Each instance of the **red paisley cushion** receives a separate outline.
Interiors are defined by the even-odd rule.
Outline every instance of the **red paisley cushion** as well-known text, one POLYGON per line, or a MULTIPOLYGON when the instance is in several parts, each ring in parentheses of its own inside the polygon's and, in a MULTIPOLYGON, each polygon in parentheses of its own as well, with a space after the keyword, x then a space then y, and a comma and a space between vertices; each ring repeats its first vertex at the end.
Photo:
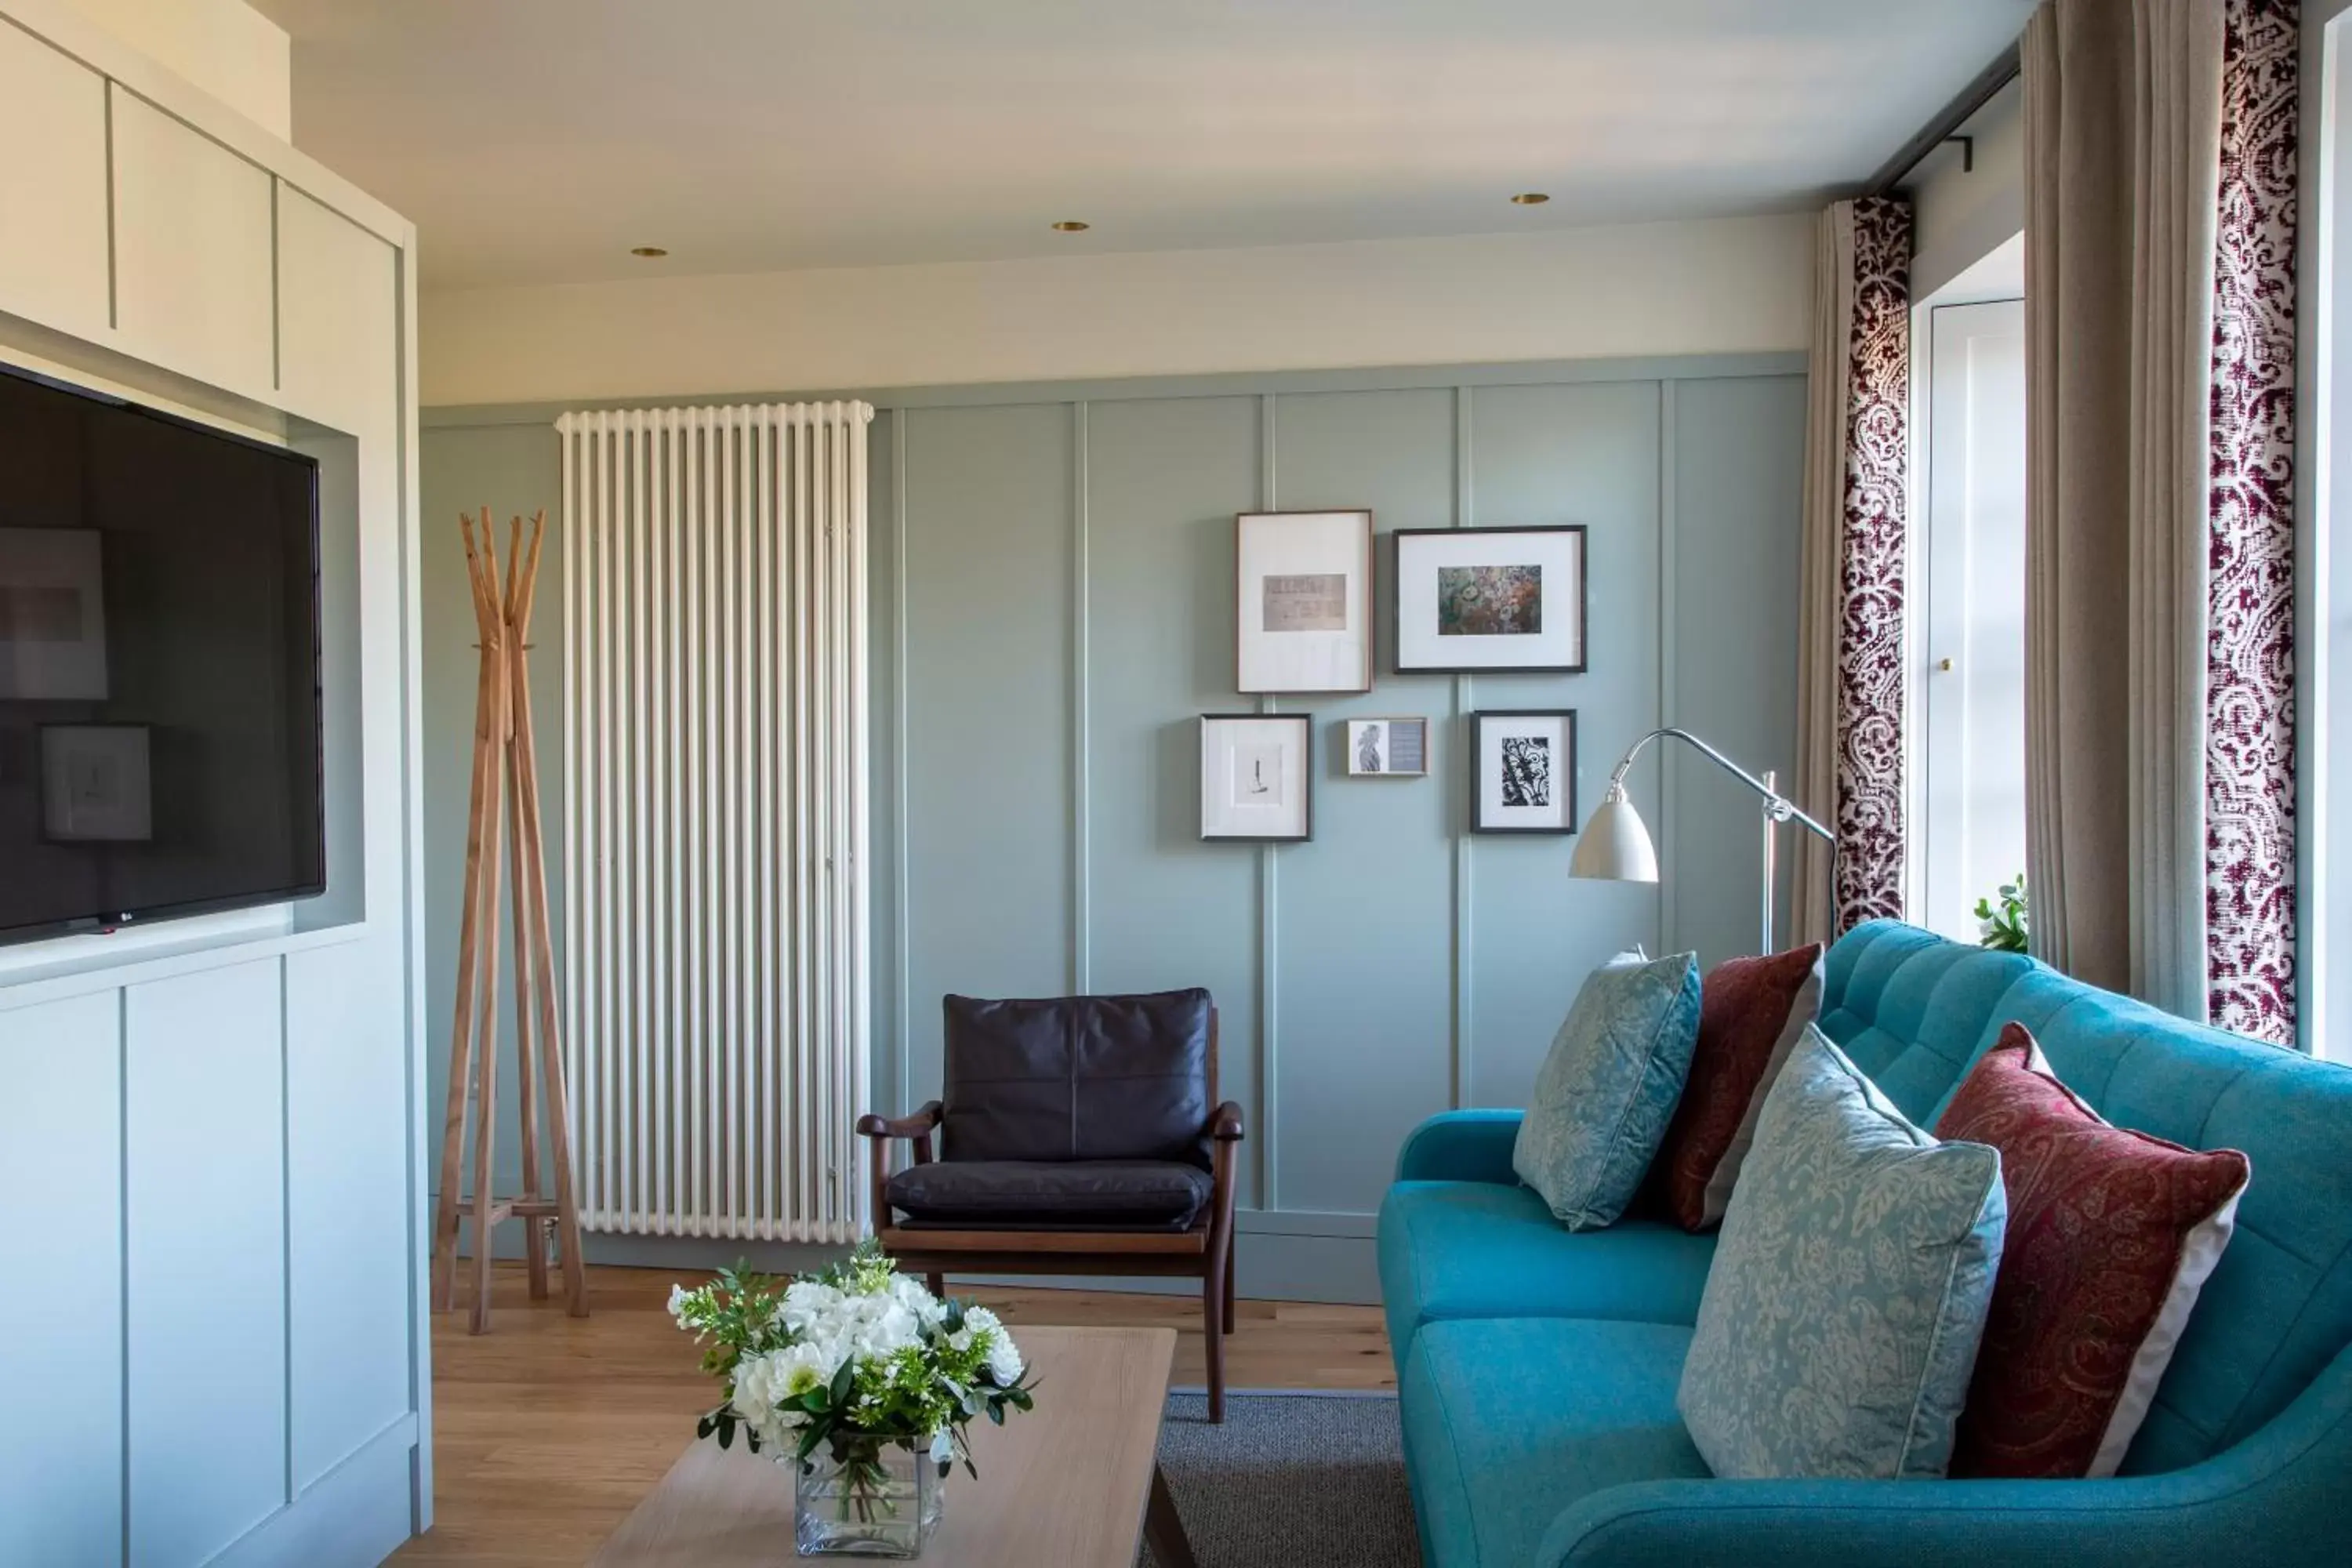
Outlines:
POLYGON ((1953 1477, 2075 1478, 2113 1476, 2147 1414, 2200 1289, 2227 1245, 2251 1164, 2238 1151, 2199 1152, 2105 1122, 2052 1074, 2029 1030, 2012 1022, 1966 1077, 1934 1131, 1938 1138, 1988 1143, 2000 1152, 2009 1213, 2004 1250, 1949 1472, 1953 1477))
POLYGON ((1741 1165, 1752 1142, 1761 1100, 1805 1027, 1815 1021, 1820 998, 1822 946, 1816 942, 1772 956, 1726 960, 1704 976, 1699 1027, 1693 1058, 1677 1109, 1653 1163, 1652 1186, 1672 1216, 1687 1230, 1700 1231, 1720 1223, 1741 1165))

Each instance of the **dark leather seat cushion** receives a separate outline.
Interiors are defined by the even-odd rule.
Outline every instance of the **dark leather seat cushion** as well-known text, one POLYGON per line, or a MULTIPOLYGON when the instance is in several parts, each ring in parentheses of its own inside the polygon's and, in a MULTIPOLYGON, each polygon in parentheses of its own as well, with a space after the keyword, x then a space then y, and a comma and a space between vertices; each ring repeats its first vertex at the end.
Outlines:
POLYGON ((953 995, 944 998, 944 1162, 1179 1161, 1208 1170, 1213 1005, 1205 989, 1165 993, 1027 1000, 989 1000, 953 995))
POLYGON ((897 1173, 888 1184, 887 1201, 914 1225, 1021 1228, 1154 1227, 1186 1229, 1212 1198, 1211 1174, 1189 1163, 1171 1161, 961 1161, 916 1164, 897 1173))

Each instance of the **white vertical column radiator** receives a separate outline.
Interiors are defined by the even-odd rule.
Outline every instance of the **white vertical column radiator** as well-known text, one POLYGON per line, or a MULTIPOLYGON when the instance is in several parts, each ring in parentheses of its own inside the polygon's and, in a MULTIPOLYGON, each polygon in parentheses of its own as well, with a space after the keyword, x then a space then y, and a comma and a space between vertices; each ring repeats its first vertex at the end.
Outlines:
POLYGON ((864 1215, 852 1123, 868 1100, 866 523, 868 405, 836 403, 566 413, 561 419, 564 522, 564 1033, 581 1221, 592 1231, 836 1243, 861 1235, 864 1215))

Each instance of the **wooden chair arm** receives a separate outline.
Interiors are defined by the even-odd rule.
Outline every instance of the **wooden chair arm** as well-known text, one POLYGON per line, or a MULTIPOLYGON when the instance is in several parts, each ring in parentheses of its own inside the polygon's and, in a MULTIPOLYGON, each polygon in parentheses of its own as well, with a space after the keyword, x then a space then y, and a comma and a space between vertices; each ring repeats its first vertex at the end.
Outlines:
POLYGON ((890 1143, 895 1141, 909 1141, 914 1163, 929 1164, 934 1158, 933 1135, 944 1118, 942 1103, 933 1100, 908 1117, 892 1119, 870 1112, 860 1117, 855 1131, 870 1139, 869 1187, 870 1223, 877 1230, 890 1224, 891 1211, 887 1197, 890 1143))
POLYGON ((1241 1107, 1234 1101, 1227 1100, 1218 1107, 1211 1120, 1209 1133, 1213 1140, 1221 1142, 1238 1142, 1244 1138, 1244 1114, 1241 1107))
POLYGON ((936 1100, 924 1105, 909 1116, 895 1119, 886 1118, 875 1113, 867 1113, 860 1118, 856 1128, 857 1134, 882 1140, 927 1140, 940 1124, 943 1118, 943 1105, 936 1100))

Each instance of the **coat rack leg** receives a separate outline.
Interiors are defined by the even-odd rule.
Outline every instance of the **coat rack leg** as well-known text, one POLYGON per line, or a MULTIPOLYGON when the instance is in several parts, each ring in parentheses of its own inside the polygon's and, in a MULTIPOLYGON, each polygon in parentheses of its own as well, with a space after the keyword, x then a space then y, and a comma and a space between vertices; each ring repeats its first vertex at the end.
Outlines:
POLYGON ((569 1109, 555 998, 551 932, 546 888, 544 843, 524 634, 533 607, 544 524, 544 513, 534 518, 513 626, 510 698, 517 765, 518 831, 527 837, 523 879, 515 890, 519 900, 528 899, 533 929, 530 950, 540 1020, 537 1032, 555 1197, 555 1226, 569 1310, 576 1318, 589 1315, 570 1145, 569 1109))
MULTIPOLYGON (((478 679, 474 759, 469 783, 468 825, 460 921, 459 949, 429 1295, 434 1310, 449 1310, 454 1305, 456 1261, 462 1194, 465 1116, 475 1042, 471 1034, 478 980, 476 959, 482 915, 479 896, 485 798, 493 783, 493 738, 489 727, 489 709, 500 674, 494 648, 483 648, 478 679)), ((468 573, 476 593, 478 615, 481 608, 479 573, 472 543, 470 520, 467 520, 468 573)))
MULTIPOLYGON (((500 759, 509 726, 505 680, 493 679, 486 726, 489 750, 485 770, 488 792, 483 816, 484 853, 481 858, 478 963, 483 978, 476 1034, 478 1040, 472 1203, 475 1291, 468 1331, 478 1335, 488 1329, 492 1279, 492 1232, 497 1219, 495 1144, 498 1087, 496 997, 499 961, 500 841, 504 807, 500 759)), ((490 615, 483 634, 488 656, 496 666, 503 663, 503 617, 497 614, 497 562, 485 509, 483 547, 490 615)))
POLYGON ((533 991, 535 945, 526 886, 526 840, 521 819, 521 789, 515 749, 510 743, 505 752, 508 812, 509 900, 512 906, 514 951, 517 1114, 521 1163, 520 1195, 525 1207, 521 1219, 530 1297, 542 1300, 549 1295, 544 1223, 528 1208, 540 1199, 538 1113, 534 1068, 535 1055, 533 991))
POLYGON ((535 1209, 540 1198, 539 1110, 534 1082, 533 988, 536 970, 532 915, 526 893, 526 852, 535 853, 522 829, 523 797, 517 742, 517 720, 527 700, 515 684, 524 658, 524 625, 519 614, 518 574, 522 570, 521 520, 517 516, 510 525, 505 582, 500 608, 503 630, 505 699, 508 722, 504 751, 508 810, 509 900, 513 921, 518 1115, 521 1171, 520 1192, 529 1295, 534 1300, 547 1299, 546 1226, 535 1209))

